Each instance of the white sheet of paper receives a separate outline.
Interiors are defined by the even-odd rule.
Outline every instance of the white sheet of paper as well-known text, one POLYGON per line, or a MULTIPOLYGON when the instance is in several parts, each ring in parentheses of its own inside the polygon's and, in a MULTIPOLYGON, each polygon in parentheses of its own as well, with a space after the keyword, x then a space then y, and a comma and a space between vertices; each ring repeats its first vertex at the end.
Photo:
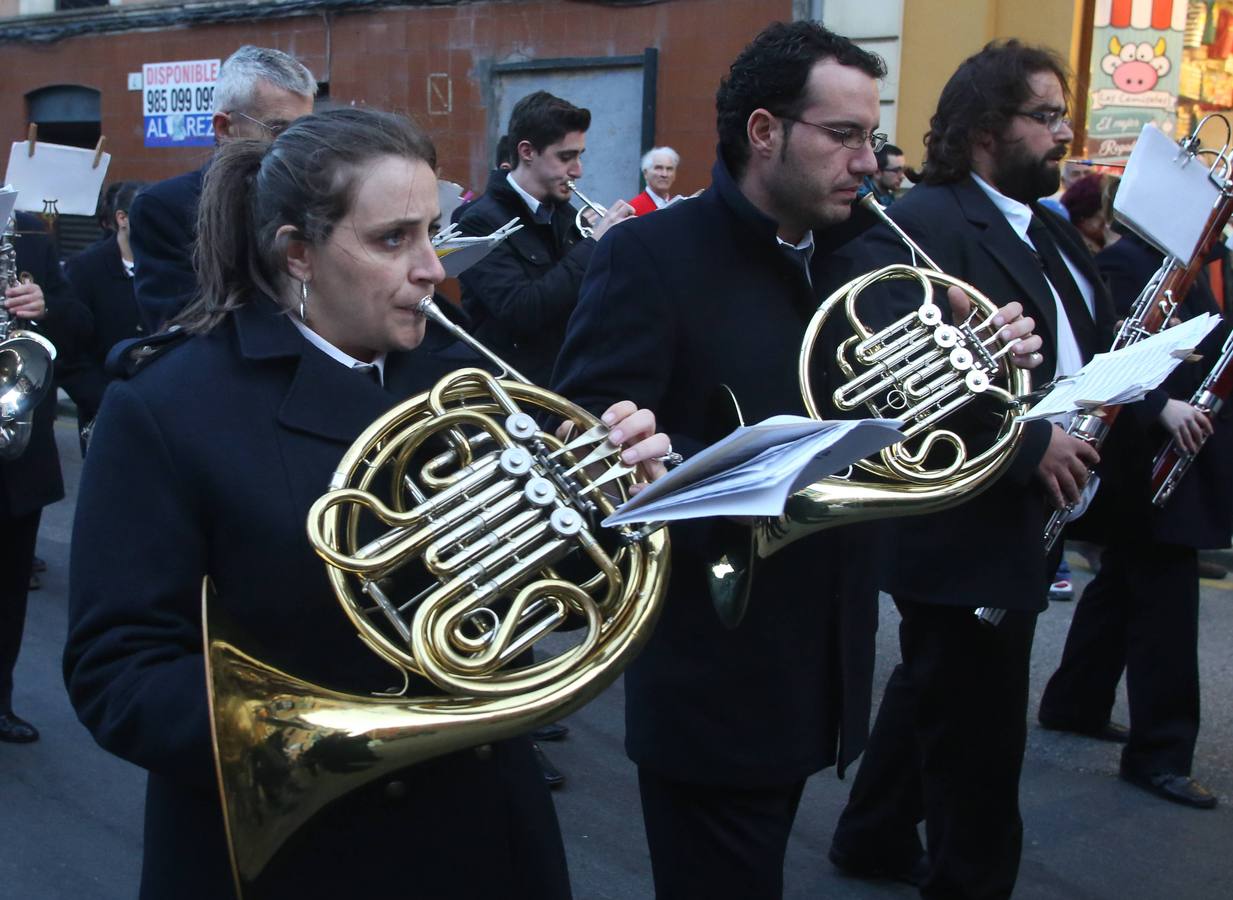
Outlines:
POLYGON ((754 426, 741 427, 639 493, 604 521, 604 526, 649 521, 666 521, 721 516, 773 516, 781 514, 790 493, 842 469, 902 439, 900 421, 879 419, 864 420, 816 421, 794 416, 776 416, 754 426))
POLYGON ((7 224, 14 211, 19 192, 9 184, 5 184, 0 190, 0 229, 3 229, 7 224))
POLYGON ((110 154, 102 153, 97 169, 93 165, 95 150, 36 142, 34 156, 29 155, 26 140, 12 143, 5 181, 15 187, 21 194, 18 209, 39 213, 45 209, 45 201, 56 200, 56 211, 62 214, 92 216, 96 213, 99 195, 111 160, 110 154))
POLYGON ((441 222, 448 223, 452 221, 452 215, 457 208, 462 205, 464 190, 460 185, 442 179, 438 184, 438 188, 441 222))
POLYGON ((1220 316, 1205 313, 1122 349, 1097 355, 1078 372, 1059 381, 1050 392, 1020 419, 1026 421, 1109 405, 1136 401, 1164 381, 1220 321, 1220 316))
POLYGON ((1189 261, 1195 253, 1204 227, 1219 196, 1219 190, 1209 176, 1207 163, 1182 151, 1179 144, 1150 123, 1144 126, 1129 159, 1114 202, 1114 210, 1118 218, 1163 252, 1183 261, 1189 261))

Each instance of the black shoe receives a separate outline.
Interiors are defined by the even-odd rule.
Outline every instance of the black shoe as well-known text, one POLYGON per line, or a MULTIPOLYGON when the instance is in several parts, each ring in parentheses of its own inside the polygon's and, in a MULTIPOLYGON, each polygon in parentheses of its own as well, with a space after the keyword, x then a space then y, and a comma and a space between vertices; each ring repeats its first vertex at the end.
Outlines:
POLYGON ((31 573, 28 588, 29 591, 35 591, 41 589, 41 580, 38 574, 31 573))
POLYGON ((562 724, 553 722, 545 725, 532 731, 531 736, 534 741, 558 741, 563 739, 569 732, 569 728, 562 724))
POLYGON ((910 863, 892 864, 888 865, 882 860, 875 860, 847 853, 832 844, 828 853, 829 860, 844 876, 868 879, 878 879, 891 880, 917 886, 923 883, 929 871, 928 856, 923 853, 910 863))
POLYGON ((17 743, 30 743, 39 740, 39 732, 31 723, 27 722, 11 712, 0 714, 0 742, 17 743))
POLYGON ((1084 726, 1075 726, 1063 721, 1041 716, 1039 722, 1042 728, 1052 731, 1065 732, 1105 741, 1117 743, 1127 743, 1130 736, 1130 731, 1128 727, 1110 720, 1095 728, 1084 726))
POLYGON ((1172 802, 1198 809, 1211 809, 1217 806, 1217 797, 1191 777, 1182 774, 1165 772, 1149 774, 1139 774, 1123 767, 1120 771, 1120 777, 1124 780, 1172 802))
POLYGON ((1219 580, 1225 578, 1228 574, 1228 570, 1223 566, 1214 562, 1198 560, 1198 574, 1200 578, 1219 580))
POLYGON ((47 569, 47 563, 42 559, 36 556, 33 557, 31 572, 38 573, 45 572, 47 569))
POLYGON ((547 757, 538 743, 533 743, 532 748, 545 782, 553 789, 559 788, 564 784, 565 776, 547 757))

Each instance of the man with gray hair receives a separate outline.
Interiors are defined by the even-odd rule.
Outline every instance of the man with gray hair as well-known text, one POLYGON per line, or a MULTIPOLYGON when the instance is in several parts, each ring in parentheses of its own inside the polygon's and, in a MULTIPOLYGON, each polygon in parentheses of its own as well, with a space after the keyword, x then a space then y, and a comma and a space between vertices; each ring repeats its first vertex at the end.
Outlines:
MULTIPOLYGON (((148 332, 160 330, 195 296, 197 285, 192 263, 196 213, 207 163, 202 168, 162 181, 142 191, 130 210, 134 264, 134 289, 144 329, 148 332)), ((317 86, 313 74, 296 59, 280 50, 244 45, 223 62, 215 87, 212 125, 217 145, 235 139, 271 140, 294 120, 312 112, 317 86)))
POLYGON ((671 187, 675 180, 680 160, 679 154, 670 147, 660 146, 649 150, 642 158, 641 169, 647 185, 646 189, 629 202, 636 215, 640 216, 667 206, 671 201, 671 187))

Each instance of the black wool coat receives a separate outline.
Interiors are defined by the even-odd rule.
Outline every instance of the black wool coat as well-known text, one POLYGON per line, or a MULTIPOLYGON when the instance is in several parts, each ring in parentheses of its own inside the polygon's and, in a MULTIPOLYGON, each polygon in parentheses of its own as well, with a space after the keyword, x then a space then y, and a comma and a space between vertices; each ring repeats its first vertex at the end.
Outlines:
POLYGON ((556 205, 551 224, 535 224, 524 201, 510 185, 506 173, 494 172, 482 197, 465 207, 457 223, 466 235, 487 235, 517 216, 524 227, 460 276, 463 308, 471 318, 474 335, 539 386, 547 384, 564 336, 566 324, 577 302, 583 277, 595 247, 594 239, 584 239, 574 226, 575 210, 567 203, 556 205))
MULTIPOLYGON (((1089 511, 1072 525, 1069 533, 1100 542, 1159 542, 1204 549, 1229 547, 1233 516, 1233 403, 1227 403, 1216 416, 1214 432, 1164 508, 1151 504, 1150 478, 1153 459, 1170 438, 1157 419, 1167 398, 1189 401, 1219 356, 1232 327, 1226 319, 1210 333, 1197 350, 1202 360, 1182 363, 1166 381, 1142 401, 1123 408, 1102 451, 1101 486, 1089 511)), ((1108 280, 1119 317, 1126 315, 1140 292, 1161 263, 1164 256, 1136 235, 1128 234, 1097 255, 1095 261, 1108 280)), ((1205 312, 1220 313, 1204 273, 1199 276, 1178 310, 1180 318, 1187 319, 1205 312)))
POLYGON ((78 358, 60 365, 58 380, 76 403, 82 420, 87 421, 96 415, 108 380, 103 368, 107 354, 116 343, 143 333, 134 291, 134 280, 125 269, 116 236, 112 235, 79 252, 66 263, 65 270, 77 298, 89 311, 92 322, 91 334, 78 358))
POLYGON ((154 184, 142 190, 135 199, 130 210, 130 237, 134 255, 134 288, 143 327, 150 333, 157 331, 195 298, 198 288, 192 257, 196 234, 196 216, 207 165, 201 168, 154 184))
MULTIPOLYGON (((24 319, 15 319, 10 328, 40 332, 56 346, 58 360, 78 353, 89 328, 89 317, 73 295, 72 288, 62 274, 53 240, 37 216, 18 212, 15 219, 17 234, 13 240, 18 273, 28 273, 43 290, 46 306, 46 314, 34 324, 24 319)), ((24 516, 63 498, 64 490, 54 436, 56 394, 53 388, 35 410, 31 438, 23 454, 14 460, 0 461, 0 513, 12 517, 24 516)))
MULTIPOLYGON (((1004 474, 986 490, 956 506, 937 513, 894 519, 894 565, 886 568, 881 587, 897 597, 918 602, 1035 611, 1045 608, 1049 577, 1043 547, 1043 531, 1052 508, 1034 472, 1049 443, 1052 425, 1042 421, 1028 424, 1017 454, 1004 474)), ((890 216, 944 272, 970 283, 999 305, 1018 300, 1044 340, 1042 365, 1031 372, 1034 386, 1053 378, 1056 363, 1057 308, 1045 278, 1030 249, 975 181, 969 178, 947 185, 917 185, 888 210, 890 216)), ((1084 361, 1111 345, 1114 316, 1107 289, 1073 226, 1036 204, 1034 213, 1043 220, 1060 249, 1080 270, 1093 288, 1095 315, 1073 326, 1084 361)), ((907 247, 887 226, 878 224, 849 245, 857 270, 868 271, 887 264, 912 262, 907 247)), ((863 306, 872 325, 883 326, 918 307, 922 297, 914 282, 900 281, 873 292, 863 306)), ((1001 420, 989 407, 976 407, 957 420, 966 440, 978 447, 987 445, 1001 420)), ((949 322, 951 310, 940 292, 936 300, 949 322)))
MULTIPOLYGON (((672 570, 665 610, 645 650, 626 672, 627 752, 633 761, 668 777, 692 783, 756 787, 788 784, 833 763, 847 764, 861 751, 867 732, 877 611, 873 572, 880 545, 871 528, 846 526, 803 539, 758 564, 749 611, 736 629, 723 628, 712 605, 706 576, 740 526, 706 520, 672 525, 672 570)), ((807 321, 819 300, 803 268, 776 244, 777 224, 746 201, 722 161, 715 163, 712 186, 700 196, 615 227, 598 242, 554 377, 554 389, 597 412, 622 397, 654 410, 676 449, 689 457, 728 431, 716 403, 722 385, 732 388, 750 424, 776 414, 805 414, 797 379, 797 359, 807 321)), ((816 286, 831 263, 826 251, 813 256, 811 272, 816 286)))
MULTIPOLYGON (((105 749, 149 771, 141 897, 225 898, 233 895, 210 742, 202 650, 200 581, 209 574, 223 610, 254 642, 263 661, 315 684, 361 694, 388 689, 401 678, 363 645, 334 597, 324 567, 305 538, 307 513, 352 441, 377 416, 473 357, 457 348, 389 354, 383 388, 312 347, 270 301, 257 298, 207 335, 191 337, 154 358, 132 377, 109 385, 86 460, 74 526, 64 678, 79 717, 105 749)), ((406 769, 356 792, 323 812, 280 853, 267 874, 265 897, 304 897, 306 876, 312 880, 310 894, 323 896, 518 897, 568 896, 564 859, 551 802, 525 740, 495 744, 491 754, 463 751, 406 769)), ((420 682, 411 693, 433 692, 420 682)))

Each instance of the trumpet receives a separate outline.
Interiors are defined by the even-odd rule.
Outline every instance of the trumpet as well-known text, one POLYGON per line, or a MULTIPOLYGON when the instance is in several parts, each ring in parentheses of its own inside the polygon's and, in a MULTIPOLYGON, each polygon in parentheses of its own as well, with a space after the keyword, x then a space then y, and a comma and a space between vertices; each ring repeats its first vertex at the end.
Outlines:
POLYGON ((588 209, 594 212, 598 220, 607 215, 607 208, 591 200, 579 190, 574 181, 570 180, 565 183, 583 204, 577 212, 575 220, 575 226, 585 239, 593 236, 594 228, 586 220, 585 214, 588 209))

